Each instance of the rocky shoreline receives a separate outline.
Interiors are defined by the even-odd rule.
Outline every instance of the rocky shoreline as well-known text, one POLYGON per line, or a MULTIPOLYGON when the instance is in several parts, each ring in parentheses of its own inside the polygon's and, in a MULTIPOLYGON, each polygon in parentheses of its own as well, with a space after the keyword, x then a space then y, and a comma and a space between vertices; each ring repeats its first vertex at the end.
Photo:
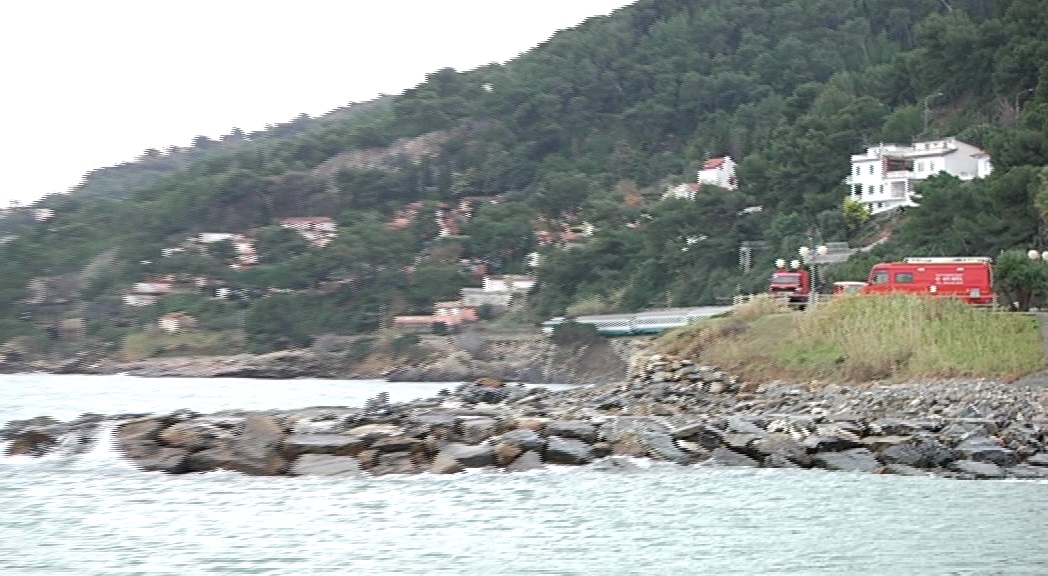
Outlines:
POLYGON ((803 468, 971 479, 1048 479, 1048 388, 974 380, 848 386, 838 385, 774 383, 758 385, 743 382, 714 368, 656 355, 636 362, 625 381, 554 392, 482 379, 428 399, 392 404, 380 395, 361 408, 326 407, 260 412, 229 411, 205 415, 184 411, 163 415, 86 415, 65 424, 46 417, 8 423, 0 432, 0 439, 8 441, 7 455, 39 456, 59 450, 75 453, 89 448, 105 421, 116 425, 115 440, 122 453, 140 469, 176 474, 225 469, 251 475, 342 476, 459 472, 472 467, 519 472, 551 465, 593 465, 616 469, 630 468, 628 456, 692 465, 803 468))

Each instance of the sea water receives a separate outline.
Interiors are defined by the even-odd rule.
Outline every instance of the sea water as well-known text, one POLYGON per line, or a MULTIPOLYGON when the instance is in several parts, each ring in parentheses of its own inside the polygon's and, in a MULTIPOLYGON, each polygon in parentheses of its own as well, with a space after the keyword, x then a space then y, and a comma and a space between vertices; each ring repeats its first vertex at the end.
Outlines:
MULTIPOLYGON (((687 574, 886 574, 1048 574, 1048 483, 1023 481, 968 481, 795 470, 706 468, 639 462, 640 470, 627 473, 566 466, 518 474, 499 472, 359 478, 248 477, 228 472, 182 475, 140 472, 122 458, 105 436, 83 455, 0 458, 0 575, 253 574, 294 575, 334 574, 447 575, 536 574, 578 575, 687 574)), ((395 401, 432 395, 448 384, 364 381, 209 379, 158 379, 112 376, 0 375, 0 422, 43 415, 69 420, 82 413, 160 413, 182 408, 205 412, 234 408, 257 409, 358 405, 383 390, 395 401)))

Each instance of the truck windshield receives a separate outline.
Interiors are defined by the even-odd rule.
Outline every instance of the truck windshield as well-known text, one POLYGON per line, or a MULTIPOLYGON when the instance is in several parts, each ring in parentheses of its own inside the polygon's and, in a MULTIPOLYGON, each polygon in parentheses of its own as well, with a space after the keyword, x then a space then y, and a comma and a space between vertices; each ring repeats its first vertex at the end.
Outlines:
POLYGON ((773 274, 772 281, 773 284, 782 285, 800 285, 800 278, 799 274, 787 273, 777 273, 773 274))

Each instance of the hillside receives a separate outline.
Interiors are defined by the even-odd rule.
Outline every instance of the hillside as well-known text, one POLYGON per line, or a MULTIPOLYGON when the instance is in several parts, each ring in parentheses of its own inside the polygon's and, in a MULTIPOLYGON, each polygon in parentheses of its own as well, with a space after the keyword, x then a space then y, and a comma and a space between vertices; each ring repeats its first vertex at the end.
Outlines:
POLYGON ((396 315, 429 313, 434 303, 458 298, 460 288, 479 284, 478 272, 527 273, 539 254, 538 287, 509 320, 526 325, 549 315, 720 303, 735 293, 761 290, 774 259, 795 254, 800 246, 840 240, 864 245, 879 238, 863 212, 843 209, 850 156, 882 142, 903 142, 952 136, 989 152, 995 169, 989 178, 967 181, 940 175, 920 183, 921 205, 890 222, 891 240, 827 273, 829 279, 862 277, 872 261, 905 255, 996 255, 1003 250, 1045 248, 1042 218, 1048 203, 1048 66, 1048 0, 642 0, 607 17, 592 18, 507 63, 464 72, 442 68, 402 94, 317 119, 301 118, 259 134, 222 142, 196 141, 194 150, 149 154, 135 162, 91 174, 79 190, 0 216, 5 274, 0 279, 0 340, 42 353, 64 354, 78 348, 117 349, 168 313, 183 312, 199 319, 198 332, 241 335, 227 340, 232 352, 305 346, 321 334, 364 335, 389 326, 396 315), (668 188, 695 181, 706 160, 727 157, 737 160, 737 189, 706 186, 692 199, 661 199, 668 188), (170 278, 172 293, 145 307, 125 304, 136 282, 170 278), (739 268, 742 242, 759 242, 747 272, 739 268), (289 218, 307 218, 331 232, 292 230, 289 218), (83 267, 103 253, 113 255, 108 266, 83 267), (48 298, 38 288, 59 287, 63 298, 48 298), (38 219, 28 212, 40 207, 53 211, 38 219))

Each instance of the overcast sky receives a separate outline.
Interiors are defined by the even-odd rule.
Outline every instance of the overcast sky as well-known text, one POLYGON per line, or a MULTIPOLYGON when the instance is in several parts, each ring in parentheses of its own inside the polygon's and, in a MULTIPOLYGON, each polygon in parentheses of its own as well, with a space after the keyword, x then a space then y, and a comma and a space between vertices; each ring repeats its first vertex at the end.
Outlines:
POLYGON ((0 208, 15 200, 28 203, 48 194, 69 190, 89 170, 131 160, 148 148, 188 145, 196 134, 216 138, 235 127, 250 131, 288 120, 302 112, 316 116, 353 101, 367 101, 381 93, 396 94, 421 82, 425 74, 447 66, 464 71, 492 62, 505 62, 551 36, 554 32, 632 3, 628 0, 531 0, 527 2, 502 2, 495 0, 289 0, 285 2, 230 0, 164 2, 104 0, 53 2, 38 0, 4 2, 0 8, 0 58, 2 65, 0 156, 4 170, 0 180, 0 208))

